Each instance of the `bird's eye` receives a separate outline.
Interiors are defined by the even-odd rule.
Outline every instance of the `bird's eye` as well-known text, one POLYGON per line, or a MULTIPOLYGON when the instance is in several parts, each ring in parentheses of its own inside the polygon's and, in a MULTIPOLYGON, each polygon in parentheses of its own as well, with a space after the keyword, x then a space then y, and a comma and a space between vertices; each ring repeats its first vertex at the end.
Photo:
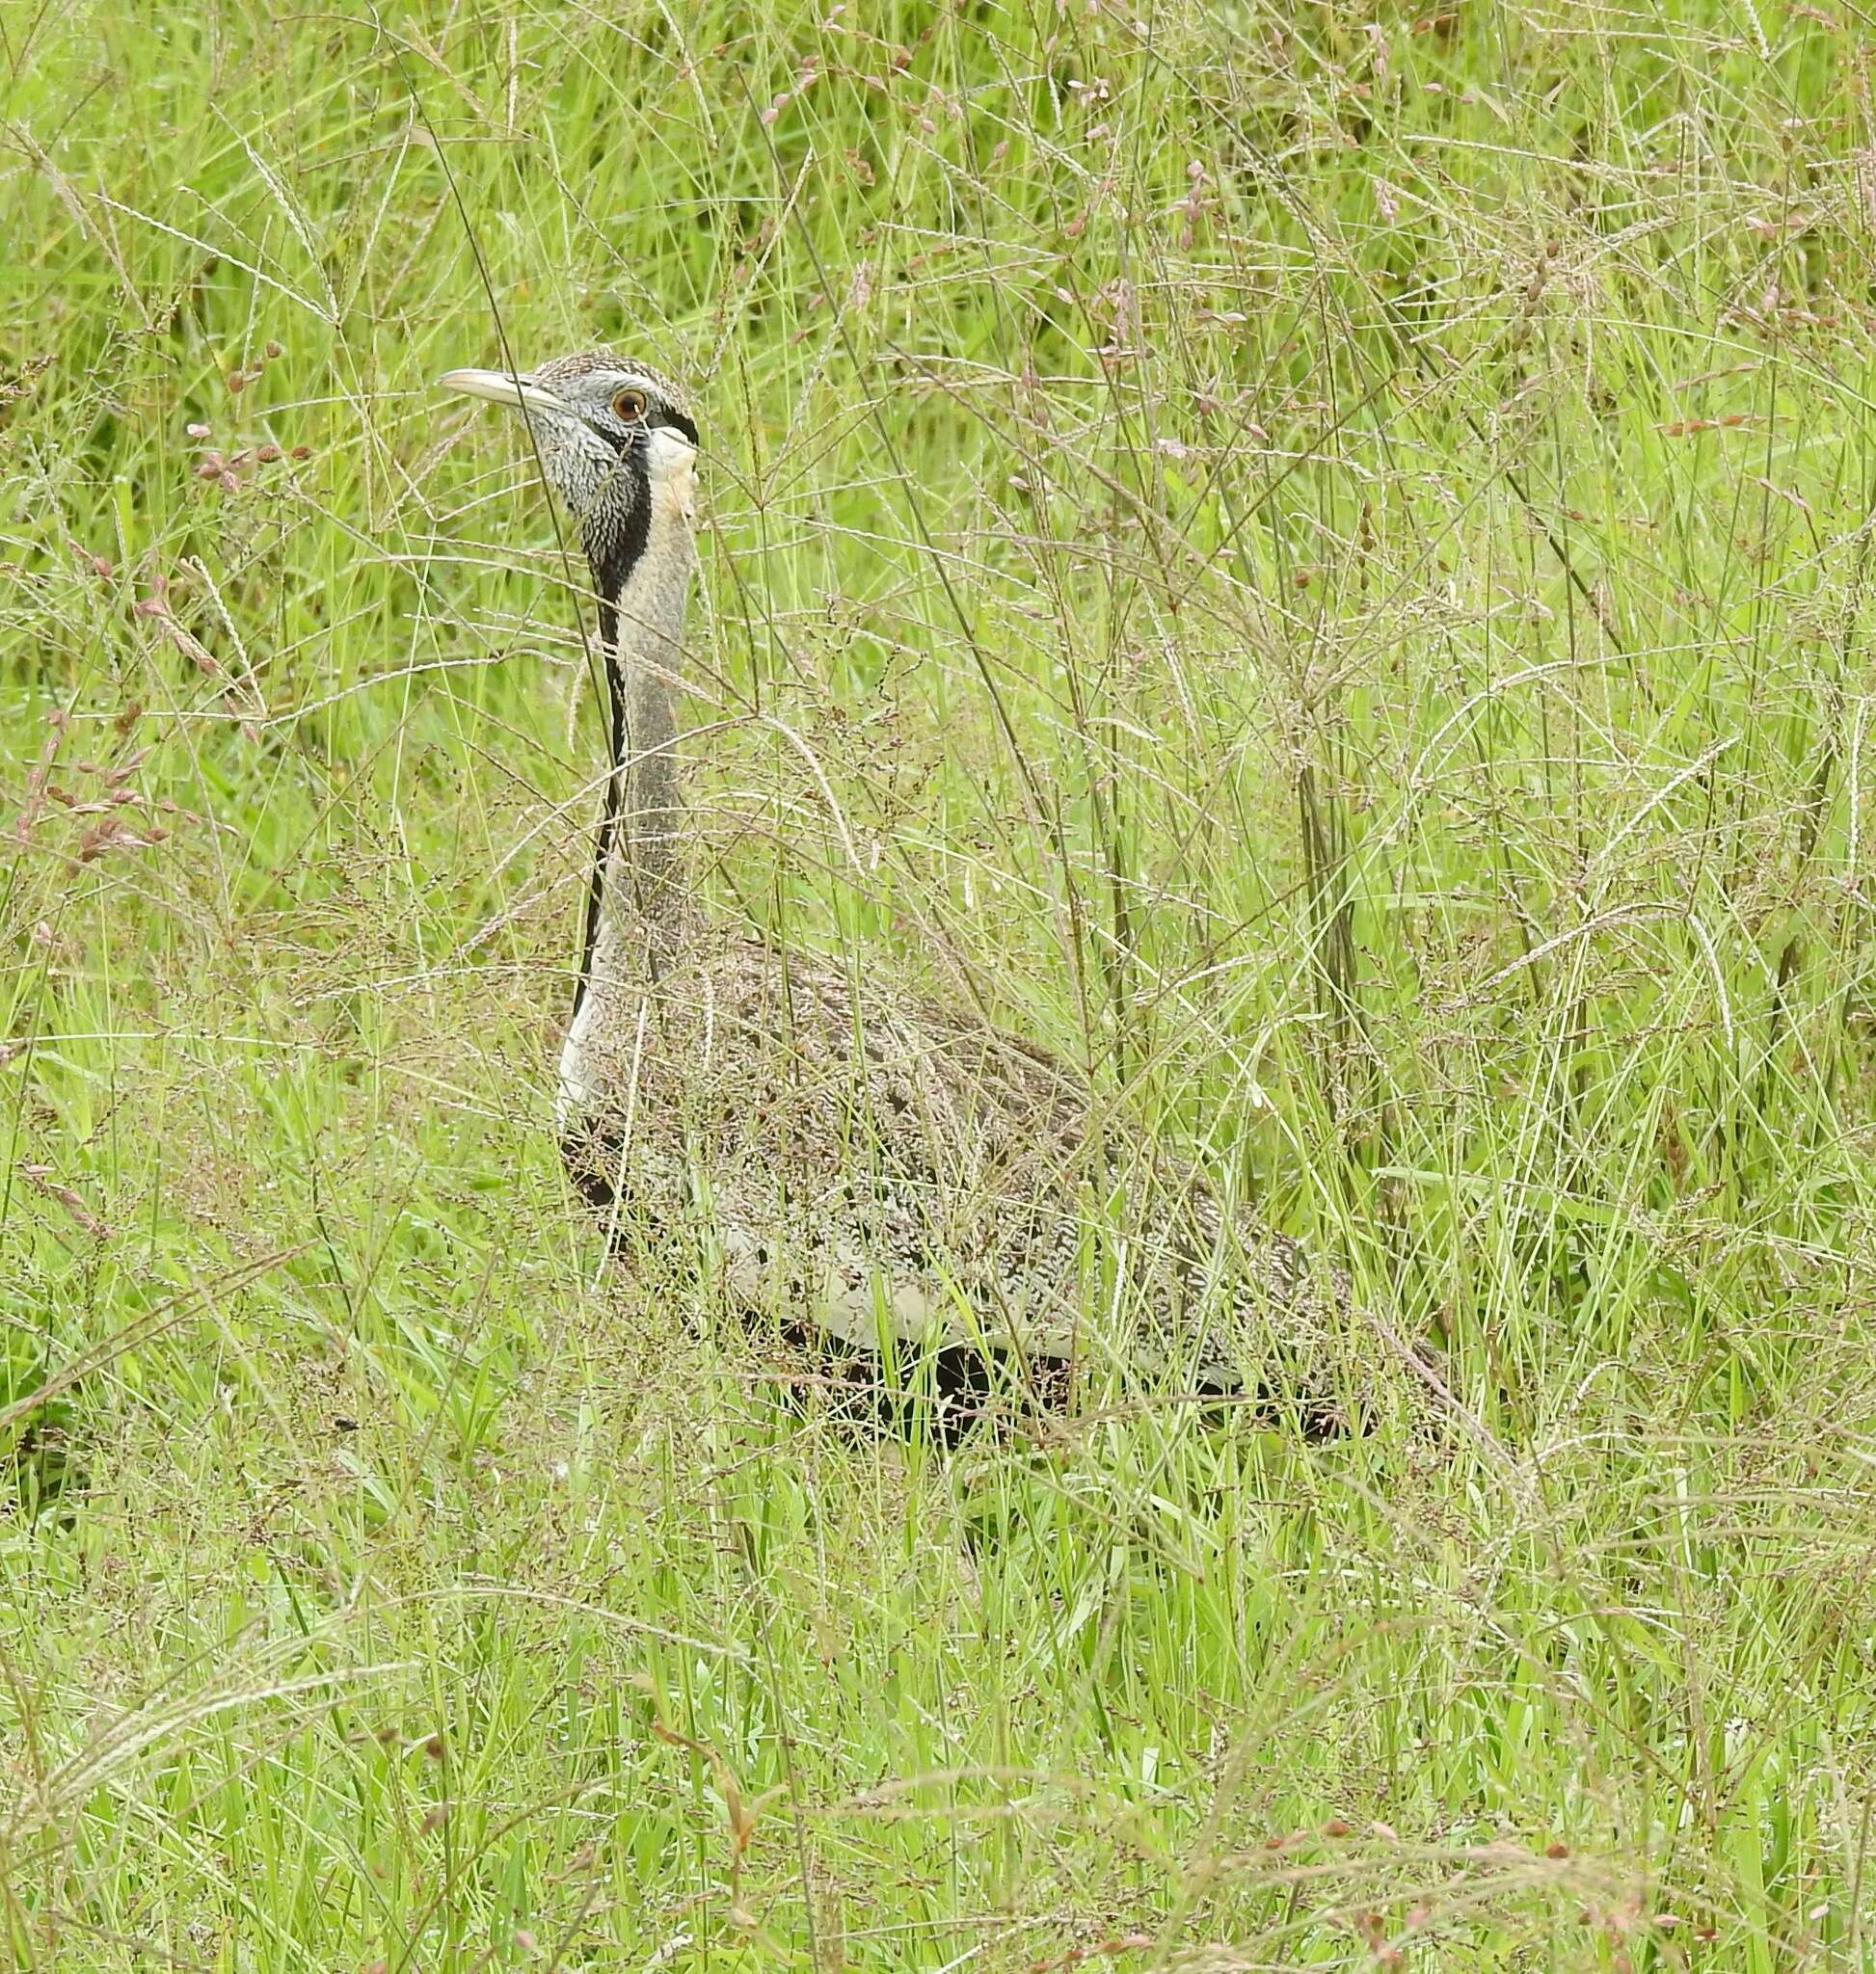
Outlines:
POLYGON ((615 393, 611 403, 612 412, 622 422, 634 423, 642 419, 647 408, 647 399, 644 392, 634 387, 624 387, 615 393))

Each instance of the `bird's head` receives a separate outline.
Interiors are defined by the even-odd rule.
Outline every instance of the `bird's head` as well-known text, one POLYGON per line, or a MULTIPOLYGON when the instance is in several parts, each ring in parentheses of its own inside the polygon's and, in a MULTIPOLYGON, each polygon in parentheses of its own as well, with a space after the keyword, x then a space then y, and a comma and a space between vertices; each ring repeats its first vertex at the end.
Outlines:
POLYGON ((547 479, 576 520, 596 573, 635 563, 660 519, 687 539, 693 511, 698 434, 688 398, 675 382, 642 361, 607 351, 592 351, 553 359, 527 373, 458 368, 438 379, 438 386, 520 410, 530 424, 547 479))

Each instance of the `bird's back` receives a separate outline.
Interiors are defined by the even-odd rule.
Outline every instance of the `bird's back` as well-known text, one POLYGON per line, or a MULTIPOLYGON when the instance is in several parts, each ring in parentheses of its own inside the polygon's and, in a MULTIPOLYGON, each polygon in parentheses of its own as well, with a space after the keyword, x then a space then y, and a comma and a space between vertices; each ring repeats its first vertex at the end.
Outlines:
POLYGON ((1296 1244, 1220 1204, 1190 1170, 1169 1170, 1134 1136, 1099 1120, 1085 1082, 1060 1063, 969 1015, 910 1000, 817 959, 786 953, 694 919, 661 942, 616 948, 589 987, 583 1080, 606 1096, 573 1124, 566 1148, 580 1189, 613 1221, 619 1241, 702 1253, 744 1315, 861 1352, 927 1346, 1044 1367, 1056 1386, 1071 1365, 1122 1367, 1166 1390, 1291 1393, 1317 1425, 1329 1415, 1326 1352, 1341 1294, 1312 1278, 1296 1244))

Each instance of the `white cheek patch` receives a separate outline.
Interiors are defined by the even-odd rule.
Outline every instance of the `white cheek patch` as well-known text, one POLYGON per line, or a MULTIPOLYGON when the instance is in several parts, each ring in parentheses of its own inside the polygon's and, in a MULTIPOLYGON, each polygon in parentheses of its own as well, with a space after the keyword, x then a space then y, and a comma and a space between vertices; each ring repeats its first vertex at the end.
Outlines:
POLYGON ((673 469, 666 483, 670 496, 680 516, 686 521, 695 520, 696 474, 693 462, 673 469))
POLYGON ((696 494, 696 448, 669 427, 657 427, 649 435, 647 465, 655 503, 687 521, 694 520, 696 494))

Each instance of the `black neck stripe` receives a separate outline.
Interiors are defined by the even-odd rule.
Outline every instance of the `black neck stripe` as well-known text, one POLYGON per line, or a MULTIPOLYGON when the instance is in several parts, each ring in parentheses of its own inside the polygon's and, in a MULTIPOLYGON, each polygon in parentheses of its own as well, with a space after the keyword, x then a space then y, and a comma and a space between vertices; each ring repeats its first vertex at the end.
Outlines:
POLYGON ((603 909, 606 874, 618 836, 622 799, 619 769, 628 745, 625 682, 619 659, 619 601, 626 584, 645 551, 650 531, 651 504, 643 485, 634 484, 634 496, 626 511, 601 532, 590 533, 586 545, 595 586, 600 598, 599 633, 608 699, 610 769, 606 777, 589 886, 580 961, 573 1010, 577 1017, 590 984, 603 909))
POLYGON ((645 551, 650 533, 651 502, 642 471, 622 456, 619 477, 628 482, 629 501, 621 510, 608 505, 600 509, 582 534, 597 593, 602 602, 602 638, 609 662, 616 654, 616 637, 607 627, 608 616, 616 626, 616 605, 625 586, 645 551))

